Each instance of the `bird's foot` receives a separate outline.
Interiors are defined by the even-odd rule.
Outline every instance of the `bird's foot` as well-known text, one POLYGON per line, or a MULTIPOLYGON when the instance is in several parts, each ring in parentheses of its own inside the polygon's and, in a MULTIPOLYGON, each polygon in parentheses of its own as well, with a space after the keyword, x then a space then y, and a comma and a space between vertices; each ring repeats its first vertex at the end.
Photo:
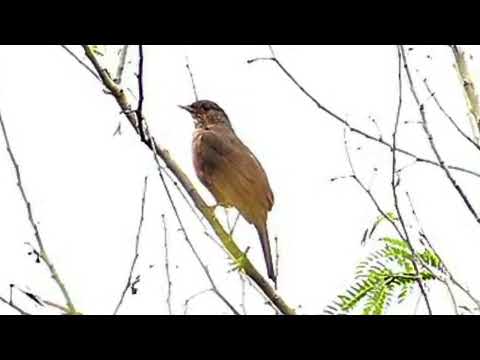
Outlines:
POLYGON ((239 272, 245 269, 245 266, 248 260, 247 255, 247 254, 250 249, 250 247, 246 247, 248 248, 237 258, 235 259, 231 262, 232 268, 227 272, 239 271, 239 272))
POLYGON ((208 211, 214 214, 217 207, 218 207, 221 205, 218 203, 211 206, 208 206, 206 207, 208 211))

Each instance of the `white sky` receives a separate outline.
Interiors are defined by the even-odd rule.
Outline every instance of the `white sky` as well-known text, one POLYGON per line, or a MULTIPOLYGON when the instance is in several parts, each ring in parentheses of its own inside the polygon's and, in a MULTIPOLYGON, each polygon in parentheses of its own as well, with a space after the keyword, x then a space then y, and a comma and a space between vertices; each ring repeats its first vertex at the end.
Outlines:
MULTIPOLYGON (((185 298, 211 287, 183 238, 163 190, 152 155, 138 142, 112 97, 103 93, 99 83, 59 46, 1 46, 0 51, 0 108, 22 173, 24 185, 50 257, 62 277, 78 310, 88 314, 112 314, 127 278, 133 254, 144 176, 149 178, 139 261, 134 275, 141 274, 138 295, 128 293, 120 314, 166 314, 166 282, 161 214, 166 214, 173 286, 173 308, 175 314, 183 314, 185 298), (123 135, 112 136, 120 121, 123 135)), ((191 82, 185 67, 185 55, 190 59, 200 97, 215 101, 226 110, 239 136, 252 149, 265 167, 275 195, 275 204, 269 218, 269 235, 279 237, 280 257, 279 292, 290 305, 307 314, 318 314, 352 282, 356 264, 373 248, 375 238, 362 249, 360 242, 363 232, 378 217, 375 208, 358 186, 350 180, 329 182, 332 177, 350 174, 343 146, 343 129, 334 119, 317 109, 271 62, 245 63, 249 58, 269 56, 267 46, 145 46, 145 113, 156 139, 168 149, 210 204, 213 200, 194 175, 191 159, 192 120, 176 106, 193 102, 191 82)), ((397 55, 395 46, 275 46, 276 54, 289 71, 323 104, 370 134, 378 133, 369 116, 376 118, 384 137, 390 141, 398 98, 397 55)), ((429 165, 416 165, 403 172, 400 190, 402 208, 409 224, 414 225, 404 193, 409 190, 426 233, 457 279, 480 297, 478 253, 480 228, 441 171, 429 165)), ((0 295, 8 298, 10 282, 45 298, 62 304, 62 297, 43 265, 35 264, 24 242, 35 242, 2 137, 0 151, 0 295)), ((422 103, 429 98, 421 81, 426 75, 441 102, 467 132, 469 128, 464 100, 454 68, 452 54, 446 46, 416 46, 408 55, 422 103)), ((220 291, 240 310, 241 284, 238 274, 227 271, 231 265, 223 252, 210 240, 174 188, 170 187, 193 242, 210 269, 220 291)), ((363 147, 352 155, 360 176, 368 184, 374 167, 380 168, 371 188, 386 211, 394 211, 390 185, 391 155, 385 148, 352 134, 352 147, 363 147)), ((459 136, 430 100, 426 102, 427 115, 439 149, 447 162, 479 171, 478 152, 459 136)), ((420 124, 402 122, 420 120, 406 83, 399 146, 423 156, 434 159, 420 124)), ((251 247, 249 255, 260 271, 265 272, 260 245, 253 227, 241 221, 235 235, 241 248, 251 247)), ((203 295, 190 303, 189 314, 229 314, 228 310, 214 294, 203 295)), ((430 290, 433 312, 440 315, 453 312, 445 289, 434 285, 430 290)), ((480 179, 456 172, 452 173, 480 212, 480 196, 475 189, 480 179)), ((254 290, 248 287, 246 305, 249 314, 273 313, 254 290)), ((404 305, 392 307, 389 313, 413 313, 418 291, 404 305)), ((31 312, 48 313, 16 292, 14 300, 31 312)), ((378 236, 395 235, 386 224, 376 232, 378 236)), ((126 83, 134 87, 133 67, 128 67, 126 83)), ((480 70, 477 62, 479 49, 473 46, 473 69, 480 70)), ((14 313, 9 307, 0 304, 0 314, 14 313)), ((399 156, 399 167, 412 160, 399 156)), ((136 47, 130 47, 131 59, 136 59, 136 47)), ((459 293, 459 303, 470 305, 459 293)), ((426 313, 422 302, 417 313, 426 313)))

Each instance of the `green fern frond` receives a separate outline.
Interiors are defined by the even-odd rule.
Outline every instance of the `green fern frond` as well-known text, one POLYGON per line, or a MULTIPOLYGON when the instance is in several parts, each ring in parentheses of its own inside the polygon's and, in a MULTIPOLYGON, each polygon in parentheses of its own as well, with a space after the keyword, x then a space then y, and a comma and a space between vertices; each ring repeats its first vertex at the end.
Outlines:
MULTIPOLYGON (((413 257, 407 242, 398 238, 384 237, 379 239, 382 247, 372 252, 363 260, 359 263, 355 270, 355 282, 342 294, 338 296, 339 302, 335 301, 325 309, 324 313, 330 314, 349 313, 360 307, 363 314, 374 315, 384 314, 387 308, 391 306, 393 302, 401 303, 407 299, 418 280, 413 263, 413 257)), ((441 271, 443 265, 437 255, 432 250, 425 250, 417 254, 425 264, 441 271)), ((419 268, 422 281, 431 281, 437 278, 427 267, 419 268)), ((379 217, 374 224, 370 235, 385 218, 379 217)), ((388 218, 393 221, 398 220, 394 213, 387 213, 388 218)))

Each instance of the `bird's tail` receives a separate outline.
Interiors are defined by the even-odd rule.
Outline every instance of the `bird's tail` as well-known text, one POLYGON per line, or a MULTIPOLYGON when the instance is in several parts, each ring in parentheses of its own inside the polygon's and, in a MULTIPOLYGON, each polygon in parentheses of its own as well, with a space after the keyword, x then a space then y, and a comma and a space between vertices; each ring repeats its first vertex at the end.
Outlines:
POLYGON ((261 225, 256 227, 262 247, 263 252, 267 270, 268 277, 276 284, 276 275, 274 269, 269 238, 267 229, 266 225, 261 225))

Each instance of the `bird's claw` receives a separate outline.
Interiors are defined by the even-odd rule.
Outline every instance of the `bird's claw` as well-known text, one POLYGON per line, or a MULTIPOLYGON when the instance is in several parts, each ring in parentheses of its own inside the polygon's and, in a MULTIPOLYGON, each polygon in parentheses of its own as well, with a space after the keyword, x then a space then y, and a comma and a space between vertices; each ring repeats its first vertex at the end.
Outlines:
POLYGON ((244 270, 248 260, 247 256, 248 250, 249 252, 250 247, 246 247, 248 248, 237 258, 235 259, 231 262, 232 268, 228 271, 230 272, 237 271, 242 272, 240 271, 244 270))

